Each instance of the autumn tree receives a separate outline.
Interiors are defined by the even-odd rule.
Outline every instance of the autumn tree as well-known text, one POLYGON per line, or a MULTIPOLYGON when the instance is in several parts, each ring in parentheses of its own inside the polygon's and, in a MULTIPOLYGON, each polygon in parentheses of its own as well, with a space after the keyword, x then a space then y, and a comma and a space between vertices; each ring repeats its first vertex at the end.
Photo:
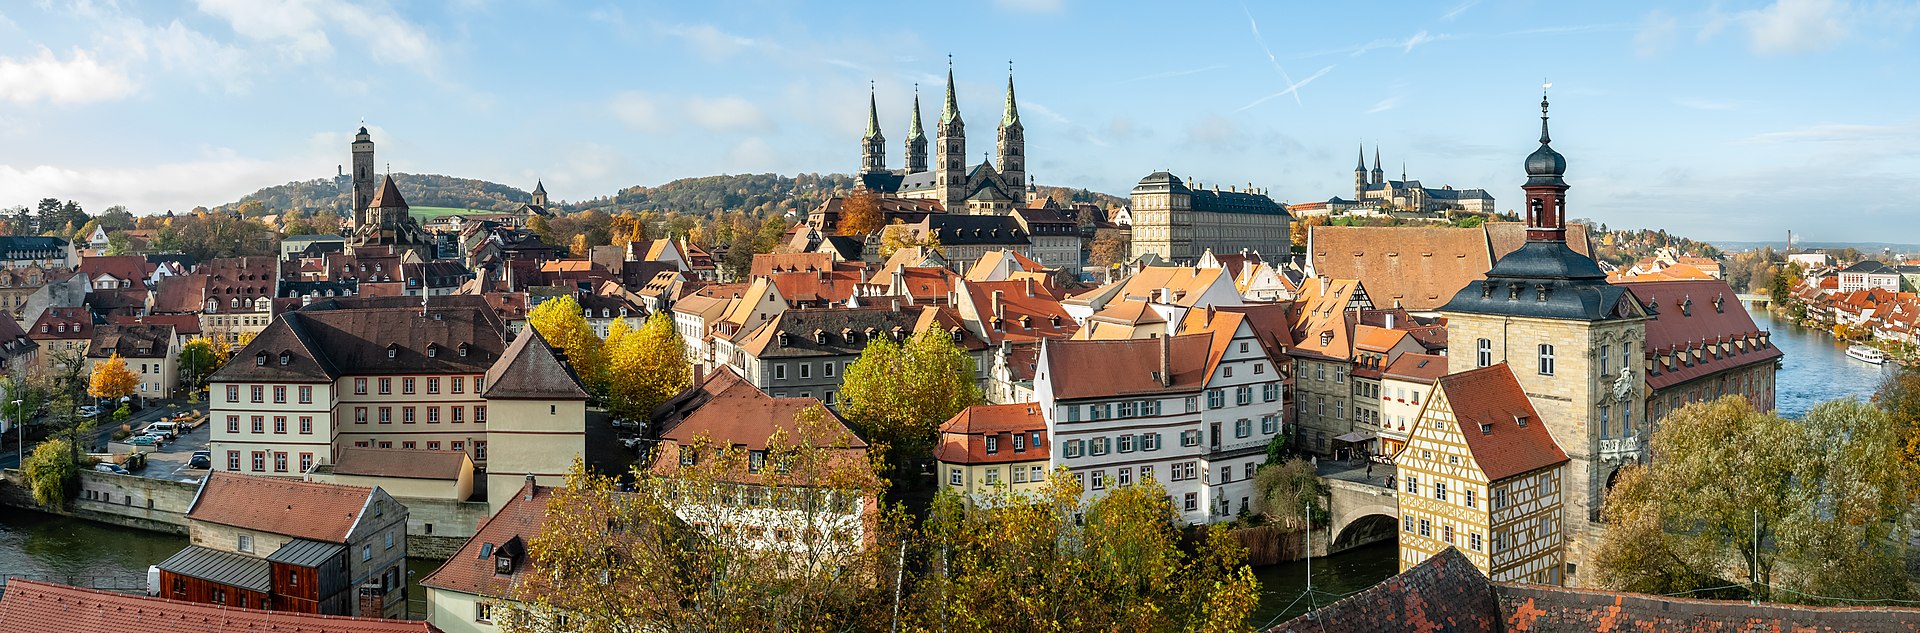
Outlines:
POLYGON ((684 344, 669 313, 656 311, 639 329, 630 329, 623 320, 615 320, 603 345, 608 366, 608 408, 618 417, 631 420, 643 419, 651 410, 691 383, 690 365, 686 359, 684 344))
POLYGON ((1330 494, 1330 488, 1318 476, 1312 463, 1301 459, 1294 459, 1281 463, 1264 465, 1255 472, 1253 502, 1254 510, 1267 517, 1270 521, 1290 528, 1305 527, 1309 517, 1308 508, 1313 507, 1312 518, 1315 524, 1326 520, 1329 502, 1322 500, 1330 494))
POLYGON ((898 518, 883 516, 870 505, 884 485, 862 451, 824 409, 816 405, 768 438, 696 438, 684 460, 676 453, 656 454, 656 464, 638 467, 628 488, 613 477, 589 474, 579 462, 548 503, 545 526, 530 542, 531 563, 539 572, 524 574, 500 622, 507 633, 553 630, 554 621, 565 615, 573 632, 841 631, 879 629, 891 605, 898 558, 874 543, 897 543, 898 518), (764 450, 746 450, 749 441, 764 450))
POLYGON ((937 235, 922 236, 910 226, 896 220, 894 224, 888 226, 882 231, 880 243, 880 256, 884 259, 901 248, 922 247, 944 255, 944 250, 937 235))
POLYGON ((1297 218, 1290 226, 1290 237, 1292 244, 1304 246, 1307 242, 1312 227, 1328 225, 1328 217, 1315 215, 1297 218))
POLYGON ((125 360, 115 351, 107 360, 94 363, 89 381, 88 393, 96 398, 103 399, 116 399, 133 394, 138 387, 139 379, 128 367, 125 360))
POLYGON ((1652 463, 1623 469, 1608 496, 1602 513, 1610 527, 1595 558, 1600 581, 1606 586, 1627 591, 1668 594, 1700 592, 1741 584, 1752 598, 1786 602, 1821 602, 1814 595, 1850 599, 1901 599, 1910 595, 1902 568, 1912 480, 1907 469, 1887 466, 1902 463, 1903 440, 1890 415, 1852 399, 1824 402, 1797 421, 1754 410, 1744 397, 1730 395, 1714 401, 1691 404, 1667 415, 1651 440, 1652 463))
POLYGON ((1872 397, 1872 402, 1885 411, 1901 437, 1904 461, 1909 468, 1920 469, 1920 369, 1902 368, 1886 375, 1872 397))
POLYGON ((1126 262, 1129 255, 1127 245, 1124 241, 1114 236, 1104 236, 1095 239, 1089 243, 1089 264, 1095 266, 1103 268, 1109 268, 1126 262))
POLYGON ((929 569, 914 587, 907 630, 959 633, 1014 631, 1158 631, 1235 632, 1248 630, 1246 619, 1258 601, 1258 586, 1240 543, 1222 526, 1201 527, 1191 549, 1182 546, 1181 524, 1167 492, 1152 479, 1113 490, 1088 504, 1082 501, 1080 481, 1061 468, 1036 490, 1017 492, 1002 490, 971 502, 948 491, 937 497, 926 528, 925 555, 929 569))
POLYGON ((54 508, 63 504, 68 495, 70 483, 78 473, 78 463, 75 456, 77 452, 67 440, 55 438, 41 442, 26 459, 22 467, 29 482, 35 503, 45 508, 54 508))
POLYGON ((183 344, 179 355, 178 366, 183 371, 182 379, 190 389, 196 390, 204 386, 207 377, 226 363, 231 356, 232 348, 204 336, 200 336, 189 340, 183 344))
POLYGON ((569 294, 551 298, 541 302, 528 313, 528 323, 550 344, 562 350, 580 378, 593 390, 601 391, 605 384, 605 366, 601 340, 585 319, 582 309, 576 298, 569 294))
POLYGON ((878 193, 863 190, 847 196, 843 199, 838 218, 837 228, 840 235, 851 236, 862 236, 881 230, 886 226, 885 217, 878 193))
POLYGON ((975 361, 943 330, 931 327, 900 344, 883 337, 870 341, 856 361, 846 368, 841 392, 842 410, 867 439, 887 445, 894 472, 902 472, 905 465, 930 454, 939 424, 982 398, 975 381, 975 361))
POLYGON ((622 214, 611 217, 609 231, 611 245, 624 248, 631 242, 645 242, 648 238, 645 224, 640 217, 630 214, 622 214))

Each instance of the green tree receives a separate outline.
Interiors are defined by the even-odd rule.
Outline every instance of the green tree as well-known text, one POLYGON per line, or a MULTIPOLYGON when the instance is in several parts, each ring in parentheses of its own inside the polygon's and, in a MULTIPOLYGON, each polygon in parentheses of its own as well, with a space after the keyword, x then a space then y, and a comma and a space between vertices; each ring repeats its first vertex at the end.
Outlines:
POLYGON ((605 366, 601 340, 586 321, 581 306, 572 295, 561 295, 542 302, 529 312, 528 323, 552 345, 564 351, 568 360, 583 381, 596 393, 605 392, 605 366))
POLYGON ((1082 502, 1080 481, 1060 468, 1038 489, 1020 493, 1002 490, 972 502, 943 490, 925 527, 927 570, 909 602, 908 630, 959 633, 1014 631, 1160 631, 1235 632, 1247 630, 1246 618, 1258 601, 1258 586, 1239 542, 1222 526, 1200 527, 1191 548, 1183 547, 1178 515, 1164 489, 1152 480, 1114 490, 1089 504, 1082 502))
POLYGON ((189 340, 182 346, 177 364, 182 373, 182 379, 190 389, 196 390, 204 386, 208 377, 228 361, 232 351, 229 346, 221 344, 203 335, 189 340))
POLYGON ((1291 528, 1307 527, 1309 517, 1316 525, 1327 520, 1329 502, 1322 500, 1330 494, 1330 488, 1317 475, 1315 467, 1308 460, 1294 459, 1287 462, 1262 466, 1255 474, 1253 499, 1255 510, 1273 522, 1291 528), (1313 509, 1312 514, 1308 514, 1309 503, 1313 509))
POLYGON ((1650 444, 1655 461, 1621 471, 1602 512, 1610 527, 1595 559, 1601 583, 1616 589, 1661 594, 1699 592, 1732 584, 1744 585, 1754 598, 1791 602, 1819 602, 1813 595, 1852 599, 1901 599, 1911 595, 1901 571, 1911 480, 1908 469, 1887 466, 1902 463, 1903 439, 1890 416, 1866 404, 1848 399, 1823 403, 1798 422, 1755 410, 1739 395, 1682 407, 1665 417, 1650 444))
POLYGON ((50 439, 40 443, 26 459, 22 467, 30 484, 34 501, 42 507, 53 508, 62 505, 68 497, 71 482, 78 474, 78 465, 73 448, 65 439, 50 439))
POLYGON ((905 472, 903 466, 929 455, 940 424, 965 408, 980 401, 981 395, 975 381, 974 359, 961 349, 943 329, 931 328, 909 338, 903 345, 881 337, 869 342, 858 359, 845 370, 841 395, 843 400, 842 411, 867 439, 885 444, 894 472, 905 472))

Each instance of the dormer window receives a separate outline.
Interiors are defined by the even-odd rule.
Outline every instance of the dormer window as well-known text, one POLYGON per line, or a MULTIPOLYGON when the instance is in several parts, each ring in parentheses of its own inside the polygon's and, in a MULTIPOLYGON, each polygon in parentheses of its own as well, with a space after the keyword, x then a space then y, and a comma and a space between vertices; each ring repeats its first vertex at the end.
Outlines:
POLYGON ((1331 344, 1333 337, 1333 332, 1322 332, 1320 338, 1320 345, 1325 346, 1331 344))
POLYGON ((498 575, 510 575, 513 570, 513 558, 507 554, 501 553, 495 556, 494 573, 498 575))
POLYGON ((390 360, 397 357, 398 348, 397 344, 391 344, 386 348, 387 356, 390 360))
POLYGON ((437 357, 437 353, 439 346, 436 344, 430 343, 427 347, 426 354, 429 358, 433 358, 437 357))
POLYGON ((267 355, 265 352, 258 352, 256 355, 256 366, 266 366, 267 355))
POLYGON ((290 352, 286 351, 282 351, 279 356, 279 364, 283 366, 290 364, 291 358, 290 352))
POLYGON ((470 344, 466 343, 461 343, 457 349, 458 355, 461 357, 467 357, 470 349, 470 344))

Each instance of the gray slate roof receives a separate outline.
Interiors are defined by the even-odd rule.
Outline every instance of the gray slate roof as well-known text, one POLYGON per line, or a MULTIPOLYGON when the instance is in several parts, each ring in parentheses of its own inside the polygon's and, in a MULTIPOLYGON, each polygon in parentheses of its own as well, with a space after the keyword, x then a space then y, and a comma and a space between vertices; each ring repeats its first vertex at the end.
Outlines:
POLYGON ((1592 259, 1575 252, 1563 242, 1531 241, 1496 262, 1483 280, 1472 281, 1439 311, 1585 321, 1597 321, 1640 316, 1642 309, 1624 288, 1607 283, 1606 275, 1592 259))
POLYGON ((579 379, 571 368, 533 327, 528 326, 486 373, 488 386, 484 398, 565 399, 585 400, 588 395, 579 379))
POLYGON ((309 568, 317 567, 331 559, 337 558, 346 551, 343 545, 303 539, 294 539, 282 547, 273 554, 267 557, 267 562, 274 562, 309 568))
POLYGON ((181 575, 263 593, 271 591, 271 566, 267 559, 258 558, 215 550, 206 547, 190 545, 158 565, 159 569, 181 575))

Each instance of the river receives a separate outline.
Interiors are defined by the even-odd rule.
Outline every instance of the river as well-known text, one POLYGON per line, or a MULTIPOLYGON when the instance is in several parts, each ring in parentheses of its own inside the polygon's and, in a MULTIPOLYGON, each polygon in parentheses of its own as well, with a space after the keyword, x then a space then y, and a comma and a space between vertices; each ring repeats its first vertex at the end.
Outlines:
MULTIPOLYGON (((132 578, 143 583, 147 566, 161 561, 188 543, 184 537, 143 532, 9 508, 0 508, 0 575, 72 577, 76 585, 98 577, 104 583, 120 583, 132 578)), ((1750 310, 1759 326, 1772 332, 1772 339, 1786 355, 1776 378, 1776 404, 1783 416, 1798 417, 1818 403, 1835 398, 1870 396, 1885 369, 1845 357, 1845 347, 1823 331, 1798 327, 1759 308, 1750 310)), ((1322 605, 1385 579, 1397 572, 1397 548, 1392 542, 1363 547, 1313 561, 1313 604, 1322 605)), ((1251 623, 1282 621, 1305 612, 1310 601, 1298 599, 1305 593, 1306 562, 1295 562, 1256 569, 1263 595, 1251 623)), ((438 561, 409 561, 409 611, 423 615, 425 594, 416 584, 438 566, 438 561)))

